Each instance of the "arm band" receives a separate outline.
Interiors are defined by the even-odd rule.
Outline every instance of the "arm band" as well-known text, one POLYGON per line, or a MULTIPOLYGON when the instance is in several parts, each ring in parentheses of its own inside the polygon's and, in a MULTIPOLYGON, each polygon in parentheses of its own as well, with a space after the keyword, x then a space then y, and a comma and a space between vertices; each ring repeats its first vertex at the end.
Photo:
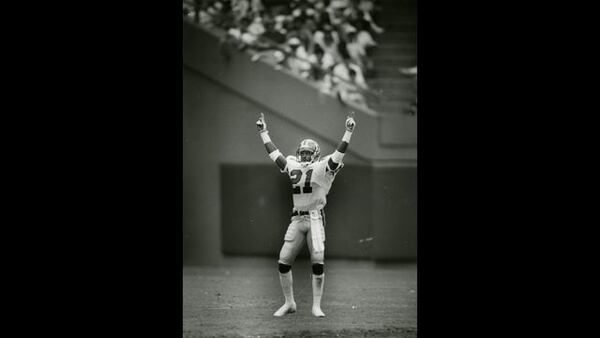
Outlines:
POLYGON ((269 156, 272 159, 270 160, 276 161, 276 160, 279 156, 283 156, 282 155, 280 151, 276 149, 276 150, 270 153, 269 156))
MULTIPOLYGON (((341 163, 342 160, 345 154, 340 152, 337 150, 336 149, 330 158, 335 164, 335 165, 337 168, 337 164, 341 163)), ((334 169, 336 168, 331 168, 334 169)))
POLYGON ((343 137, 341 142, 338 147, 331 156, 328 162, 328 165, 331 170, 336 170, 339 164, 341 163, 346 151, 349 142, 352 134, 352 132, 348 131, 346 131, 343 137))
POLYGON ((282 173, 287 165, 287 162, 285 158, 277 148, 271 140, 268 134, 268 130, 260 133, 261 138, 270 157, 278 166, 281 169, 282 173))

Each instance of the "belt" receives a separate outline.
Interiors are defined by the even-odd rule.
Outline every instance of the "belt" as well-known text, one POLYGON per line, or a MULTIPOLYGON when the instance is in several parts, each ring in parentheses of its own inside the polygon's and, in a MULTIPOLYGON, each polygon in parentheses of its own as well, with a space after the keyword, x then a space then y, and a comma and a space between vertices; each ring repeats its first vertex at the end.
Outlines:
POLYGON ((294 211, 291 216, 296 216, 300 215, 300 216, 304 215, 308 215, 310 214, 309 211, 294 211))

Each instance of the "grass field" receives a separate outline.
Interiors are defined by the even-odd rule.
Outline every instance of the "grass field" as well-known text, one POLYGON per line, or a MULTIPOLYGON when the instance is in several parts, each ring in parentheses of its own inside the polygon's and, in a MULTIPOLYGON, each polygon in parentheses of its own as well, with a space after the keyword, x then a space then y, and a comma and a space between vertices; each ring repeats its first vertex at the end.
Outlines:
POLYGON ((183 269, 183 337, 417 337, 417 263, 379 264, 369 261, 326 260, 324 292, 321 305, 326 317, 317 319, 311 315, 312 293, 309 261, 299 259, 293 266, 294 290, 297 312, 278 319, 272 315, 284 301, 278 277, 276 258, 228 258, 222 266, 190 266, 183 269))

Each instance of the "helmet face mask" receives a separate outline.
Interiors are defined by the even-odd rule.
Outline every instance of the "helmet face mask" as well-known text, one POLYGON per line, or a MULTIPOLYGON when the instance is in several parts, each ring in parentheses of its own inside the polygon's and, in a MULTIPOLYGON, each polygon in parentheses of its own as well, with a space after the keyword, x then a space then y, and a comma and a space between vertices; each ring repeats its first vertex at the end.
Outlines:
POLYGON ((317 142, 311 139, 304 139, 300 144, 296 152, 296 156, 299 162, 304 163, 312 163, 316 161, 320 158, 320 150, 319 146, 317 142))
POLYGON ((313 158, 314 154, 315 153, 310 150, 306 149, 299 151, 299 161, 302 162, 313 162, 313 158))

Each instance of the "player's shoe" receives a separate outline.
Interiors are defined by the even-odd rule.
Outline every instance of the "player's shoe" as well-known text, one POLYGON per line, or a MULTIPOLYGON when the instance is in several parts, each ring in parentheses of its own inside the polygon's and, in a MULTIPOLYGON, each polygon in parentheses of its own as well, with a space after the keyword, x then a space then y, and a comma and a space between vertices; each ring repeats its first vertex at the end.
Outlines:
POLYGON ((273 315, 273 316, 280 317, 284 316, 284 315, 296 312, 296 303, 288 303, 286 302, 283 306, 278 309, 273 315))
POLYGON ((314 306, 313 304, 312 311, 313 316, 318 317, 325 317, 325 315, 322 311, 320 307, 321 306, 314 306))

